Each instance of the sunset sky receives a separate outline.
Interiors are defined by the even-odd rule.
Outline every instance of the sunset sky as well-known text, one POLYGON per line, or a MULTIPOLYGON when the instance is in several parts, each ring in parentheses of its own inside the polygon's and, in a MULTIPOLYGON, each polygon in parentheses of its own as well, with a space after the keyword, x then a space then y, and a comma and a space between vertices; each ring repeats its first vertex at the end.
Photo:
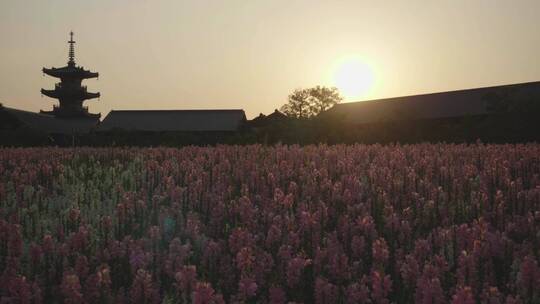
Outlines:
POLYGON ((250 119, 261 112, 267 114, 285 103, 289 93, 295 89, 318 85, 337 86, 345 96, 345 101, 353 101, 540 80, 540 1, 457 0, 439 1, 333 1, 223 0, 219 1, 97 0, 90 1, 56 0, 0 0, 0 102, 8 106, 28 110, 51 109, 55 100, 40 96, 40 88, 52 89, 57 79, 42 74, 41 67, 62 67, 67 61, 69 30, 75 31, 77 64, 100 73, 99 80, 84 81, 89 91, 102 93, 101 99, 87 101, 91 112, 106 114, 112 109, 147 109, 242 108, 250 119))

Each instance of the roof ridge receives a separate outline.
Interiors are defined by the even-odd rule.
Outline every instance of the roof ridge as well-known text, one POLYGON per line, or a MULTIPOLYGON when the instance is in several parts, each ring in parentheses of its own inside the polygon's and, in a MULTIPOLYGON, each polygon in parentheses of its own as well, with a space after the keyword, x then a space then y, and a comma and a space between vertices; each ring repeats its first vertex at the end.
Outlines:
POLYGON ((518 83, 502 85, 497 85, 482 87, 477 87, 465 89, 460 89, 454 90, 425 93, 410 95, 406 95, 396 96, 381 98, 365 100, 348 102, 344 102, 336 105, 340 106, 343 105, 350 105, 360 103, 367 103, 383 101, 391 101, 394 99, 399 99, 415 97, 428 96, 432 95, 453 93, 462 92, 490 89, 509 87, 524 85, 540 84, 540 81, 532 81, 528 82, 518 83))
POLYGON ((244 110, 242 109, 158 109, 142 110, 138 110, 130 109, 128 110, 112 110, 109 112, 198 112, 210 112, 215 111, 213 112, 220 111, 240 111, 244 112, 244 110))
POLYGON ((44 117, 50 118, 54 118, 54 116, 49 114, 46 114, 38 112, 34 112, 21 109, 14 108, 5 106, 6 105, 2 105, 2 108, 12 111, 16 111, 21 112, 28 113, 41 116, 44 117))

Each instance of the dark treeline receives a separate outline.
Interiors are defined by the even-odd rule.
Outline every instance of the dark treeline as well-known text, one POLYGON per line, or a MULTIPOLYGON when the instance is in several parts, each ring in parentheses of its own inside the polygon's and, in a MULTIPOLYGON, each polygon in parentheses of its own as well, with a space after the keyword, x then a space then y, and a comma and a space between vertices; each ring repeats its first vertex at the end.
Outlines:
POLYGON ((68 146, 169 146, 235 144, 298 144, 302 145, 323 143, 327 144, 376 143, 411 143, 429 142, 470 143, 479 140, 486 143, 511 143, 540 141, 540 114, 537 110, 529 112, 504 112, 487 115, 435 120, 414 120, 392 121, 357 125, 342 123, 339 118, 312 118, 308 119, 292 118, 269 122, 265 124, 255 126, 249 123, 238 132, 226 133, 136 132, 119 131, 103 133, 95 132, 83 135, 53 135, 41 134, 27 130, 8 130, 0 131, 1 146, 43 146, 47 145, 68 146))

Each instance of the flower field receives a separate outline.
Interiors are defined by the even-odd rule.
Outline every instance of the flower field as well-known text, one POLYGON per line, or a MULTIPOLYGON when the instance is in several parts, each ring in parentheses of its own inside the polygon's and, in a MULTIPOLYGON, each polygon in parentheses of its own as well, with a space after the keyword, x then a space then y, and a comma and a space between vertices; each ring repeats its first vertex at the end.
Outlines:
POLYGON ((101 148, 64 149, 56 148, 0 149, 0 303, 383 303, 540 303, 540 145, 482 145, 421 144, 404 146, 397 145, 277 146, 234 146, 170 148, 101 148))

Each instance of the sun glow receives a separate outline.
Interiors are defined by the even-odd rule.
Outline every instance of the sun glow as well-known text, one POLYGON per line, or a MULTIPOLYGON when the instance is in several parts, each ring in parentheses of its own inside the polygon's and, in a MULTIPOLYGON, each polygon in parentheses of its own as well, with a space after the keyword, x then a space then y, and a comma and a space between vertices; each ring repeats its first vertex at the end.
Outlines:
POLYGON ((358 58, 352 57, 354 58, 346 58, 339 61, 332 70, 332 79, 333 85, 337 87, 346 101, 355 101, 369 94, 374 84, 374 74, 372 68, 367 64, 358 58))

